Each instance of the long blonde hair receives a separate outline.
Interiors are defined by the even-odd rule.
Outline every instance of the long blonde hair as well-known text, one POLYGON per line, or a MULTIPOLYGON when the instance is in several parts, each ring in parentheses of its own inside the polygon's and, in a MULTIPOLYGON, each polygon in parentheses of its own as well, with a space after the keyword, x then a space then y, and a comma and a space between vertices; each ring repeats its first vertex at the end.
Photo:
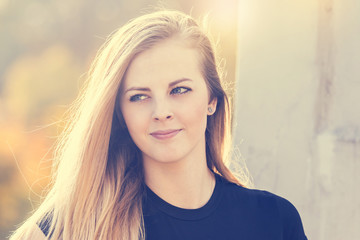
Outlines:
POLYGON ((166 39, 174 37, 187 42, 193 47, 199 50, 202 63, 202 72, 212 99, 217 98, 217 108, 215 113, 209 117, 206 132, 206 148, 207 164, 210 169, 232 182, 242 185, 239 181, 226 166, 225 162, 229 157, 231 135, 230 110, 228 99, 222 87, 214 54, 213 46, 206 33, 202 30, 194 19, 187 15, 176 11, 159 11, 136 18, 115 32, 106 42, 99 51, 96 58, 91 67, 88 80, 83 91, 72 108, 73 114, 70 119, 69 124, 59 141, 55 154, 55 172, 52 187, 41 206, 14 234, 12 239, 18 239, 25 235, 34 224, 47 217, 52 221, 49 230, 52 239, 114 239, 131 240, 144 239, 144 226, 142 214, 142 198, 144 190, 144 182, 142 162, 140 151, 133 142, 126 128, 118 105, 119 91, 123 77, 132 59, 138 54, 166 39))

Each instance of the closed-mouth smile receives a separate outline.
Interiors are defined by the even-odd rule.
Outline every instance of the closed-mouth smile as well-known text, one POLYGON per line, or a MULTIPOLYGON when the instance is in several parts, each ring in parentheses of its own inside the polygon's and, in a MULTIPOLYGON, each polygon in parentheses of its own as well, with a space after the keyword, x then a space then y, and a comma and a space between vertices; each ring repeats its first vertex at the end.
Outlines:
POLYGON ((150 133, 150 135, 157 139, 162 140, 169 139, 177 135, 182 129, 170 129, 166 130, 161 130, 155 131, 150 133))

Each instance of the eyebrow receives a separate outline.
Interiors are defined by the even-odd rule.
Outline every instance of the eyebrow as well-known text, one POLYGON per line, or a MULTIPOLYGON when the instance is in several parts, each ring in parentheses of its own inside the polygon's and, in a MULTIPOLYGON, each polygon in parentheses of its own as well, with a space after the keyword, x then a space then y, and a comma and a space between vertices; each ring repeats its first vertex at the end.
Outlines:
MULTIPOLYGON (((182 82, 188 81, 192 81, 191 79, 187 78, 182 78, 177 80, 176 80, 170 83, 169 82, 169 87, 172 87, 182 82)), ((128 89, 123 93, 127 93, 127 92, 136 90, 139 91, 150 91, 150 88, 144 87, 132 87, 128 89)))

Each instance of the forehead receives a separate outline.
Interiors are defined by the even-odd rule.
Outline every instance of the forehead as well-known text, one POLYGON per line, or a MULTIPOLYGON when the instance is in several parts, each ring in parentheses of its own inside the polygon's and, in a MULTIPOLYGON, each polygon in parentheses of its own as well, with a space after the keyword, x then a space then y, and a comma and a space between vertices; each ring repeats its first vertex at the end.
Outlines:
POLYGON ((168 82, 183 78, 189 78, 194 80, 199 79, 203 79, 202 77, 199 51, 195 48, 187 45, 178 40, 172 39, 168 39, 157 44, 150 49, 146 50, 135 57, 129 66, 124 79, 124 87, 135 85, 150 85, 154 83, 168 82))

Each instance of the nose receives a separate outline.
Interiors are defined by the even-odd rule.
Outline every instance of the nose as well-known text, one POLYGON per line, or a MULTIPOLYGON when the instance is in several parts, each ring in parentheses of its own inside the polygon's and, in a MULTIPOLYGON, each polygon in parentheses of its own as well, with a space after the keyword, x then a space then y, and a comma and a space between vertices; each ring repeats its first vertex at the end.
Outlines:
POLYGON ((172 111, 171 110, 170 104, 165 100, 160 100, 162 101, 158 101, 154 104, 153 117, 152 115, 153 120, 158 121, 170 120, 173 119, 174 115, 172 111))

